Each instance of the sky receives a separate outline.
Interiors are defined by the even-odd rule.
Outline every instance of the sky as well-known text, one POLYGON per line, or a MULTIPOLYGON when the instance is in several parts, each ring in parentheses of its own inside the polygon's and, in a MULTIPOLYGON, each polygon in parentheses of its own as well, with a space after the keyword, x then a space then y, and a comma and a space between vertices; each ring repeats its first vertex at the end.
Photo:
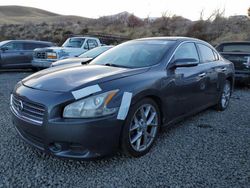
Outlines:
POLYGON ((215 10, 218 9, 222 10, 225 9, 225 16, 240 15, 247 15, 247 10, 250 6, 250 0, 122 0, 124 1, 118 0, 69 0, 71 1, 65 0, 0 0, 0 5, 17 5, 33 7, 38 8, 65 15, 74 15, 93 18, 97 18, 101 16, 115 14, 120 12, 127 11, 136 15, 142 18, 151 17, 158 17, 165 13, 168 15, 177 15, 185 17, 192 20, 196 20, 200 18, 200 14, 203 9, 205 19, 215 10))

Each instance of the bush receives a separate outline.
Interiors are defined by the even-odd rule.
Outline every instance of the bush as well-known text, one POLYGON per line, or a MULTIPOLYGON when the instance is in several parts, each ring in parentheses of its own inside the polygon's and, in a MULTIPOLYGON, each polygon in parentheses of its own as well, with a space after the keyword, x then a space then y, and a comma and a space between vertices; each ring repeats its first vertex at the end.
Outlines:
POLYGON ((137 17, 132 14, 132 16, 131 14, 128 18, 128 22, 127 20, 128 23, 128 27, 132 27, 133 28, 138 27, 143 25, 143 21, 141 19, 137 17))

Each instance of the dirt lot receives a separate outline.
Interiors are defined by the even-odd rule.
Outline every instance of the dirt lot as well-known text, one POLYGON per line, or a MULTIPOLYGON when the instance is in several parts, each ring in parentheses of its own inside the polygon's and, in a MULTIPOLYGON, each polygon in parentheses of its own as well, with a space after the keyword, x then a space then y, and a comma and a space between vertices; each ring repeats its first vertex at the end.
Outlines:
POLYGON ((72 186, 77 187, 227 187, 250 187, 250 89, 244 88, 237 88, 233 95, 230 106, 225 112, 217 112, 212 109, 209 109, 161 133, 156 145, 152 149, 150 153, 143 157, 137 159, 131 158, 118 154, 110 158, 96 161, 81 161, 63 160, 46 155, 31 148, 19 138, 15 130, 11 121, 11 114, 9 108, 9 99, 10 93, 16 83, 23 78, 32 73, 30 72, 22 72, 0 72, 0 164, 0 187, 68 187, 72 186))

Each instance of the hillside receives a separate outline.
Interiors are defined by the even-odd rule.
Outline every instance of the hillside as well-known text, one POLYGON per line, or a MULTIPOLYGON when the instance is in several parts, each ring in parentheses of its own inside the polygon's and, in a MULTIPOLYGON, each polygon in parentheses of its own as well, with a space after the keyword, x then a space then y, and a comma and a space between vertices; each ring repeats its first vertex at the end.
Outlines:
POLYGON ((61 15, 47 11, 41 9, 29 7, 17 6, 0 6, 0 25, 5 24, 20 24, 33 23, 38 24, 43 22, 52 23, 62 22, 73 21, 84 21, 90 20, 90 19, 77 16, 69 16, 61 15))
MULTIPOLYGON (((208 19, 203 19, 196 21, 192 21, 177 15, 169 16, 163 15, 157 18, 148 18, 142 19, 126 11, 114 15, 104 16, 97 19, 86 18, 77 16, 69 16, 61 15, 35 8, 15 6, 0 6, 0 40, 15 39, 29 39, 46 40, 61 44, 62 44, 67 37, 74 35, 88 35, 99 34, 123 36, 121 39, 130 38, 130 39, 156 36, 186 36, 198 38, 209 42, 214 45, 222 41, 245 40, 250 40, 250 19, 246 16, 239 16, 224 17, 222 12, 217 11, 208 19)), ((115 40, 114 43, 118 43, 122 40, 115 40)))
POLYGON ((58 14, 57 14, 43 10, 35 8, 30 7, 16 6, 0 6, 0 17, 43 17, 54 16, 58 16, 58 14))

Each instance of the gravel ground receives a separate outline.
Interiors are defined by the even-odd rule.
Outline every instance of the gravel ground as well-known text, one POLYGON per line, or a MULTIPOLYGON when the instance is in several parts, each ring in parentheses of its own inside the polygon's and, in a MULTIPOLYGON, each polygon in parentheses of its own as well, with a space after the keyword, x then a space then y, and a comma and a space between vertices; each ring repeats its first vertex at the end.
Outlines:
POLYGON ((42 153, 31 148, 19 138, 11 122, 9 106, 9 94, 16 83, 21 79, 30 74, 30 72, 0 72, 0 151, 0 187, 226 187, 250 187, 250 89, 244 88, 237 88, 232 98, 230 106, 225 112, 217 112, 212 109, 209 109, 161 133, 154 148, 153 147, 150 153, 143 157, 137 159, 131 158, 118 154, 110 158, 94 161, 80 161, 64 160, 49 156, 42 153))

